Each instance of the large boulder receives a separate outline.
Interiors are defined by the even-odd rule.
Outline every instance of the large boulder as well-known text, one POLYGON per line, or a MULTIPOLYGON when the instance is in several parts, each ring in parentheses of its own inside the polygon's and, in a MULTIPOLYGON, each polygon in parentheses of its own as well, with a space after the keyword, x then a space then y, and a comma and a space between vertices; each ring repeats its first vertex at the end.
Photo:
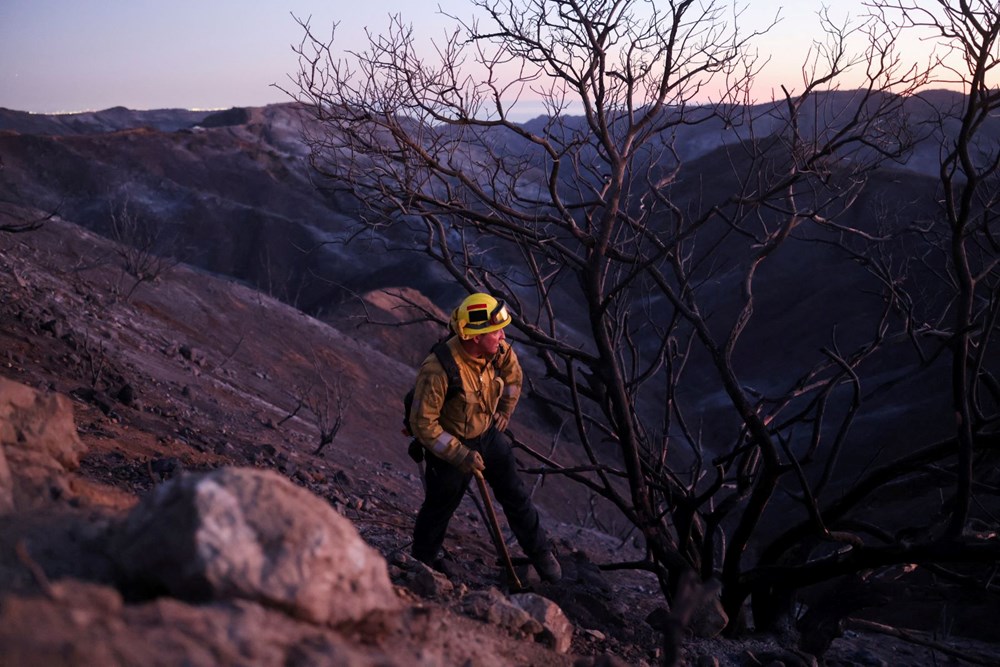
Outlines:
POLYGON ((331 625, 364 618, 373 611, 396 611, 400 606, 389 578, 385 559, 362 540, 351 522, 334 511, 326 502, 274 472, 253 469, 227 468, 204 474, 180 476, 160 485, 129 514, 112 536, 110 552, 127 583, 149 593, 166 592, 175 597, 193 601, 237 598, 255 601, 309 622, 331 625))
POLYGON ((66 473, 79 468, 79 458, 85 447, 78 436, 73 417, 72 405, 69 399, 59 394, 40 392, 22 384, 0 377, 0 513, 28 509, 49 503, 53 497, 60 497, 68 492, 66 473))

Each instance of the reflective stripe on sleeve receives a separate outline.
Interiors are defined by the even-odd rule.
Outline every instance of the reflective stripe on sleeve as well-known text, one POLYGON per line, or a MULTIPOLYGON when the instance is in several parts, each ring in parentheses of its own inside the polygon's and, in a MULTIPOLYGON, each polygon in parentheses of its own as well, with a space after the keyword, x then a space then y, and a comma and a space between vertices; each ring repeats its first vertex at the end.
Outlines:
POLYGON ((452 442, 452 436, 446 432, 442 432, 434 441, 431 448, 436 454, 443 454, 449 450, 452 442))

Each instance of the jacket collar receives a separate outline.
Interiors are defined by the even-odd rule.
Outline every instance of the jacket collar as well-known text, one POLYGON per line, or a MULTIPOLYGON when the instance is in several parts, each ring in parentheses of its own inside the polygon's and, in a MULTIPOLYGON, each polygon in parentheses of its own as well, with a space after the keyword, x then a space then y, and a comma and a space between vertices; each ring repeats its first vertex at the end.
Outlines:
POLYGON ((476 358, 466 352, 459 339, 456 337, 449 341, 449 345, 453 352, 457 352, 458 356, 464 364, 472 368, 478 372, 482 371, 487 364, 489 360, 488 358, 476 358))

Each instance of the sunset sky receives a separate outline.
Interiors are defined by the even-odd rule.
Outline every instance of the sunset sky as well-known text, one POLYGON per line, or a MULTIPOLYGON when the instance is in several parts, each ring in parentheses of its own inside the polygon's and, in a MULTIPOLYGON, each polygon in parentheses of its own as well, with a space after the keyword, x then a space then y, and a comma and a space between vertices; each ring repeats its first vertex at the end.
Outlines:
MULTIPOLYGON (((168 108, 223 108, 289 101, 273 84, 286 84, 298 65, 290 46, 301 41, 302 31, 291 16, 310 17, 317 33, 326 37, 334 21, 339 21, 338 42, 342 48, 359 47, 364 27, 382 32, 391 13, 399 13, 426 40, 443 34, 452 21, 437 14, 437 8, 462 17, 470 17, 473 8, 467 0, 424 2, 420 0, 363 0, 359 2, 304 0, 288 1, 234 0, 1 0, 0 5, 0 107, 42 113, 97 110, 119 105, 135 109, 168 108)), ((770 99, 771 90, 780 82, 798 85, 801 60, 812 39, 820 36, 816 14, 823 0, 797 0, 782 7, 783 20, 759 45, 762 55, 772 55, 773 63, 755 91, 757 99, 770 99)), ((757 0, 739 21, 743 29, 765 26, 780 6, 774 2, 757 0)), ((842 0, 832 4, 831 14, 839 22, 862 11, 862 0, 842 0)))

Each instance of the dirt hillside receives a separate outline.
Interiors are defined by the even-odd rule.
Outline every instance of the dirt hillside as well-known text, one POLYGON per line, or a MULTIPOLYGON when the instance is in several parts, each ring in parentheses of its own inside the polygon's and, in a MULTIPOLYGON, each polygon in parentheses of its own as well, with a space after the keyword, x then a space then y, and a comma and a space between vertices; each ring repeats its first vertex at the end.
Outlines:
MULTIPOLYGON (((654 579, 642 573, 599 570, 600 564, 640 557, 621 527, 597 522, 580 491, 558 481, 534 482, 536 497, 556 541, 566 576, 559 585, 544 585, 523 564, 518 571, 537 593, 558 604, 573 625, 571 648, 562 653, 490 616, 476 613, 469 600, 494 588, 506 595, 505 582, 476 501, 470 496, 457 513, 446 545, 452 565, 446 577, 416 585, 417 568, 407 559, 410 530, 421 499, 421 481, 399 431, 400 398, 413 380, 415 361, 441 331, 434 322, 405 327, 371 325, 402 321, 399 294, 419 303, 422 295, 390 290, 368 295, 339 320, 324 323, 238 283, 179 264, 141 285, 124 272, 118 247, 70 223, 54 219, 34 233, 0 235, 0 377, 71 400, 76 430, 85 448, 66 486, 33 509, 0 517, 0 615, 15 627, 0 641, 35 648, 26 655, 61 655, 60 664, 81 664, 107 650, 110 664, 152 664, 142 649, 149 636, 162 651, 157 664, 279 664, 652 665, 662 660, 661 637, 652 624, 664 605, 654 579), (395 624, 344 631, 317 627, 248 602, 192 605, 168 597, 124 601, 99 564, 84 563, 87 539, 166 481, 179 475, 231 466, 273 470, 326 501, 356 526, 362 538, 389 562, 389 573, 406 611, 395 624), (265 631, 284 636, 284 652, 267 649, 265 631), (88 633, 58 635, 45 627, 84 627, 88 633), (230 647, 204 659, 198 646, 230 647), (320 447, 320 430, 335 431, 332 441, 320 447), (84 635, 108 638, 78 645, 84 635)), ((810 664, 808 656, 789 651, 780 637, 757 637, 741 640, 691 640, 681 656, 690 664, 810 664)), ((856 631, 835 642, 827 664, 927 664, 946 659, 941 650, 856 631)), ((552 437, 543 418, 525 405, 518 432, 531 445, 548 451, 552 437)), ((965 655, 1000 657, 998 647, 966 641, 952 644, 965 655)))

